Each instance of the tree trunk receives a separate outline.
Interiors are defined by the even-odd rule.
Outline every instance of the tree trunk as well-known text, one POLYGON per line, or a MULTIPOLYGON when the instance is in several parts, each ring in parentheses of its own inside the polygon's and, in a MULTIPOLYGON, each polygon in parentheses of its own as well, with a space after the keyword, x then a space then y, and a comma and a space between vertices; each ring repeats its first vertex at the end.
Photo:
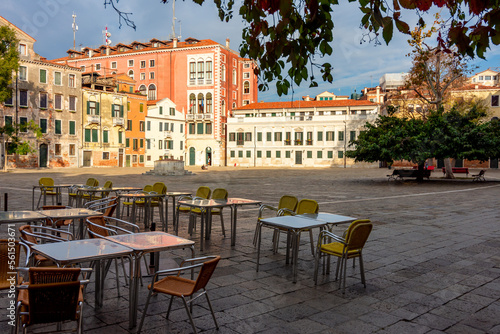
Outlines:
POLYGON ((448 179, 454 179, 455 177, 452 170, 451 159, 452 158, 446 158, 445 160, 444 158, 445 170, 445 178, 448 179))
POLYGON ((416 179, 418 183, 423 182, 424 176, 424 170, 425 164, 423 163, 419 163, 418 166, 417 174, 417 178, 416 179))

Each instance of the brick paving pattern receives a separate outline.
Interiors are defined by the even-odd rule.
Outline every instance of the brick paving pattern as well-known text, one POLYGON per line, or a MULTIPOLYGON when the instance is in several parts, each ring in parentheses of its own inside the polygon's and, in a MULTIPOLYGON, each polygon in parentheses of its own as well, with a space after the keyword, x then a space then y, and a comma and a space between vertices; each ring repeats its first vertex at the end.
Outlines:
MULTIPOLYGON (((285 239, 282 235, 278 254, 272 254, 272 230, 263 229, 260 271, 256 272, 256 249, 252 244, 258 211, 257 207, 244 207, 238 211, 237 247, 231 247, 229 235, 223 239, 218 217, 214 217, 212 236, 202 253, 196 248, 196 255, 219 254, 222 258, 208 287, 220 329, 216 330, 204 299, 194 307, 194 320, 199 332, 208 333, 500 333, 500 171, 490 169, 486 173, 487 182, 473 183, 471 179, 443 180, 440 173, 434 173, 430 181, 419 184, 413 181, 398 183, 387 181, 388 169, 268 169, 212 168, 207 171, 193 170, 194 175, 170 176, 141 175, 147 169, 133 168, 97 169, 62 169, 14 171, 0 175, 0 194, 9 193, 9 210, 31 209, 31 188, 41 176, 53 177, 57 183, 82 183, 90 176, 96 177, 102 184, 109 179, 117 186, 141 186, 159 181, 165 182, 169 191, 194 191, 201 185, 227 188, 229 196, 260 200, 264 203, 276 205, 280 196, 286 194, 318 200, 320 211, 371 219, 375 227, 363 251, 367 284, 366 290, 361 283, 358 262, 353 270, 349 260, 346 294, 342 294, 333 274, 320 276, 316 287, 313 280, 314 264, 307 236, 301 239, 297 283, 292 283, 292 266, 285 264, 285 239)), ((106 282, 104 306, 94 309, 94 283, 88 285, 84 313, 84 333, 129 333, 128 324, 128 289, 122 276, 120 284, 121 297, 118 297, 113 273, 106 282)), ((169 300, 163 296, 153 297, 143 329, 143 333, 191 333, 191 328, 181 301, 175 300, 169 321, 164 319, 169 300)), ((165 269, 189 255, 187 251, 162 252, 160 269, 165 269)), ((6 333, 10 330, 5 317, 8 298, 2 291, 0 306, 0 333, 6 333)), ((139 317, 147 295, 146 279, 139 293, 139 317)), ((188 238, 187 217, 181 217, 180 236, 188 238)), ((229 231, 229 211, 225 215, 226 231, 229 231)), ((193 234, 193 240, 199 243, 199 230, 193 234)), ((51 330, 55 326, 37 326, 41 330, 51 330)), ((339 226, 334 230, 340 233, 348 226, 339 226)), ((1 226, 0 236, 5 237, 5 227, 1 226)))

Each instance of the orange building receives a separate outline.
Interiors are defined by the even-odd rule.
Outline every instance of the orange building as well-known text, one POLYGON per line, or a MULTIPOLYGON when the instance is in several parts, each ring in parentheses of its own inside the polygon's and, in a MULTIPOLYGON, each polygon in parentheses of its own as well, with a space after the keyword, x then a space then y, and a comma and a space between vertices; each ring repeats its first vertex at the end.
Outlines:
POLYGON ((223 165, 225 160, 225 123, 232 110, 257 101, 258 97, 257 77, 254 73, 255 63, 250 60, 241 58, 238 53, 229 48, 229 39, 224 46, 209 39, 203 40, 189 38, 182 42, 175 39, 168 41, 153 39, 146 43, 136 42, 127 45, 120 43, 114 46, 102 46, 97 49, 83 48, 82 51, 68 50, 68 56, 53 61, 63 63, 89 71, 97 72, 104 76, 109 74, 124 73, 136 81, 137 90, 146 95, 148 100, 156 100, 168 98, 174 102, 177 109, 186 115, 186 153, 186 162, 190 165, 200 165, 204 164, 223 165))

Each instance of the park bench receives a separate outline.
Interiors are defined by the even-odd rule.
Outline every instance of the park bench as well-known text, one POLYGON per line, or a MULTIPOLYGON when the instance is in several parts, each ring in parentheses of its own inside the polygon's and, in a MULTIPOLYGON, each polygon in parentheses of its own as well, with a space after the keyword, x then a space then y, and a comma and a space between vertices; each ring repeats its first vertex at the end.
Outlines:
MULTIPOLYGON (((418 176, 418 170, 411 169, 395 169, 392 174, 387 175, 388 179, 388 181, 392 180, 399 181, 404 181, 404 178, 417 178, 418 176)), ((432 170, 427 169, 423 171, 423 177, 429 179, 432 170)))
POLYGON ((485 181, 485 176, 484 178, 485 170, 481 170, 478 174, 472 175, 473 179, 473 183, 475 181, 485 181))
MULTIPOLYGON (((465 173, 467 177, 469 173, 469 169, 466 167, 452 167, 452 171, 454 174, 457 173, 465 173)), ((446 170, 445 167, 442 167, 442 170, 443 174, 446 174, 446 170)))

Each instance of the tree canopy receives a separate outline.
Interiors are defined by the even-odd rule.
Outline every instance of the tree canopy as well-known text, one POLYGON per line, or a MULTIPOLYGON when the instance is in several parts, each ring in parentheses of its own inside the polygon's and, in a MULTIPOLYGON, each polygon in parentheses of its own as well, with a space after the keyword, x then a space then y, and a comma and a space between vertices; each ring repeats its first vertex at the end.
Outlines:
POLYGON ((386 161, 391 163, 397 160, 407 160, 422 166, 428 158, 444 159, 449 158, 486 161, 491 157, 500 157, 500 125, 498 120, 482 121, 487 114, 480 108, 473 107, 465 112, 460 112, 456 107, 447 112, 440 111, 431 111, 426 119, 404 118, 393 116, 379 116, 374 124, 366 123, 365 130, 361 132, 357 139, 349 143, 355 147, 352 151, 347 151, 347 156, 353 158, 358 162, 363 161, 369 162, 386 161))
POLYGON ((12 93, 12 85, 13 74, 18 68, 19 64, 18 41, 16 38, 14 30, 6 26, 0 26, 0 103, 11 97, 12 93))
MULTIPOLYGON (((243 0, 237 12, 246 24, 242 34, 243 40, 240 50, 240 55, 257 61, 259 65, 256 71, 261 81, 258 89, 263 90, 268 89, 268 84, 275 81, 278 95, 286 94, 293 83, 299 85, 303 82, 309 82, 311 87, 317 86, 317 73, 324 81, 333 82, 333 66, 329 63, 316 60, 332 54, 332 47, 334 22, 332 16, 334 6, 339 4, 339 0, 243 0)), ((442 50, 447 50, 454 46, 459 54, 464 55, 483 57, 486 50, 492 45, 500 45, 500 3, 496 0, 349 0, 349 2, 358 2, 360 11, 364 14, 360 23, 372 40, 377 41, 381 38, 388 44, 394 36, 394 30, 410 35, 411 27, 402 17, 409 12, 415 12, 419 18, 418 25, 422 26, 426 24, 425 13, 434 8, 440 10, 444 18, 436 41, 442 50)), ((219 18, 223 21, 228 21, 233 18, 235 9, 235 0, 213 0, 219 10, 219 18)), ((124 22, 135 29, 135 25, 127 13, 120 11, 114 4, 120 0, 105 0, 105 5, 110 5, 118 12, 120 23, 124 22)), ((193 2, 202 5, 206 0, 193 0, 193 2)), ((169 0, 160 0, 166 4, 169 0)))

